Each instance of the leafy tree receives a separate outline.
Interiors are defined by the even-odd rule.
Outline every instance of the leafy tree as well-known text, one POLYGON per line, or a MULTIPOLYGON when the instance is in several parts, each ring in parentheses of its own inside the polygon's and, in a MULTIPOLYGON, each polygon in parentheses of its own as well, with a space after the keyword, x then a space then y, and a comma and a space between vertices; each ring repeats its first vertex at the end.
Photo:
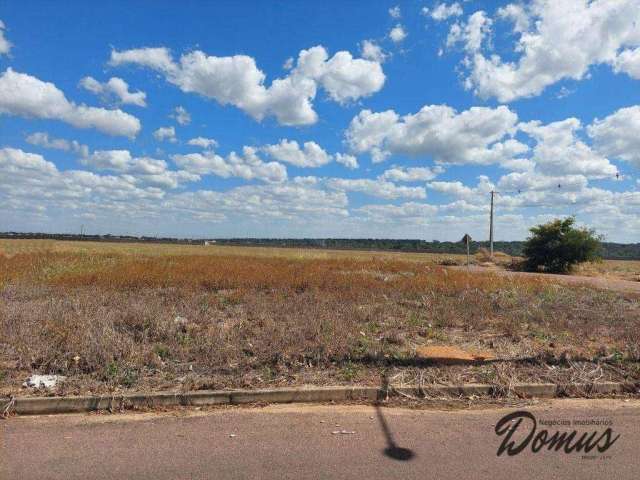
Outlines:
POLYGON ((596 235, 593 230, 574 227, 575 217, 569 217, 565 219, 557 219, 530 229, 532 234, 525 243, 523 253, 526 259, 525 266, 528 270, 535 271, 541 268, 546 272, 565 273, 569 271, 573 265, 584 262, 598 259, 601 247, 601 237, 596 235))

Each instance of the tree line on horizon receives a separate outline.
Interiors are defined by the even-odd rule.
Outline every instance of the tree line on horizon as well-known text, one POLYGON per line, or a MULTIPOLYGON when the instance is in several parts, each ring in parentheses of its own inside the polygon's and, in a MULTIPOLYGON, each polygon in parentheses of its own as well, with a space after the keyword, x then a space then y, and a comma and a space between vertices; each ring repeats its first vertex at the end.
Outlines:
MULTIPOLYGON (((201 239, 116 235, 90 235, 6 232, 0 234, 0 238, 42 239, 123 242, 162 243, 191 244, 202 244, 206 241, 215 241, 216 245, 260 246, 273 247, 310 248, 376 250, 406 252, 446 254, 466 254, 466 246, 463 242, 440 241, 436 240, 430 241, 411 239, 389 239, 307 238, 233 238, 201 239)), ((640 260, 640 243, 630 244, 611 242, 601 242, 601 256, 606 259, 627 260, 640 260)), ((513 256, 523 256, 526 241, 494 241, 494 250, 513 256)), ((471 241, 470 250, 472 254, 478 253, 479 248, 489 248, 489 241, 471 241)))

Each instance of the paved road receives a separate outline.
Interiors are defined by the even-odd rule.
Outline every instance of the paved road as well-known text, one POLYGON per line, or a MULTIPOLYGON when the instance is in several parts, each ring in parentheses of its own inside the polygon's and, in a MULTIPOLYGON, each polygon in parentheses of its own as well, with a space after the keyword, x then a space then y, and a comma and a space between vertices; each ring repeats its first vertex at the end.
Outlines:
MULTIPOLYGON (((583 459, 581 454, 543 451, 534 455, 530 449, 513 457, 495 456, 501 440, 494 432, 496 422, 514 408, 458 411, 431 411, 361 406, 279 406, 154 414, 98 415, 80 415, 14 418, 0 422, 0 478, 13 479, 202 479, 314 479, 318 478, 417 479, 506 479, 595 478, 638 479, 640 470, 640 401, 591 401, 561 400, 524 408, 541 420, 607 419, 613 422, 613 431, 621 436, 606 453, 607 458, 583 459), (331 434, 344 429, 355 434, 331 434)), ((579 432, 605 429, 604 427, 578 427, 579 432)))
POLYGON ((446 267, 454 270, 463 271, 468 271, 474 273, 488 273, 507 276, 538 278, 544 279, 554 283, 566 285, 576 285, 627 293, 640 293, 640 282, 612 278, 600 277, 593 277, 577 275, 570 275, 550 274, 530 272, 525 272, 506 270, 498 268, 487 268, 475 265, 469 267, 461 266, 446 267))

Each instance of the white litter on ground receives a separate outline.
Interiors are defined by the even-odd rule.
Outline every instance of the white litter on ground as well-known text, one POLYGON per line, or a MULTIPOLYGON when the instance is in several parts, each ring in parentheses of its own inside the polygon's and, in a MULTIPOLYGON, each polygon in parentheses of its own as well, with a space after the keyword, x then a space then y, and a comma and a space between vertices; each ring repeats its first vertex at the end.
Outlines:
POLYGON ((337 431, 333 431, 332 434, 335 435, 339 435, 337 434, 343 435, 354 434, 357 432, 353 431, 343 430, 339 430, 337 431))
POLYGON ((23 384, 24 387, 43 388, 51 388, 55 387, 57 383, 65 380, 67 378, 65 376, 57 375, 42 375, 34 374, 29 377, 23 384))

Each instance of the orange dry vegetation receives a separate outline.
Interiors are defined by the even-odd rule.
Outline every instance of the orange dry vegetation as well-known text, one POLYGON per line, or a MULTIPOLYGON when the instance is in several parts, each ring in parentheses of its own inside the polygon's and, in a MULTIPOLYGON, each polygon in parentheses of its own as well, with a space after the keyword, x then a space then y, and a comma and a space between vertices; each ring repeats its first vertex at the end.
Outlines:
POLYGON ((489 349, 498 357, 572 355, 614 354, 636 362, 640 355, 640 311, 637 300, 609 292, 548 284, 540 278, 516 278, 446 269, 432 264, 381 255, 330 258, 254 255, 221 249, 215 254, 198 254, 199 250, 150 254, 119 252, 114 246, 112 250, 24 250, 0 257, 0 390, 4 377, 8 390, 24 381, 22 372, 59 373, 69 376, 65 389, 75 385, 78 391, 124 388, 157 388, 180 381, 183 388, 213 388, 352 381, 372 369, 410 363, 421 345, 458 345, 475 351, 489 349), (2 374, 2 365, 17 365, 9 374, 2 374))
MULTIPOLYGON (((463 271, 446 271, 445 268, 395 260, 359 260, 337 259, 294 260, 282 258, 248 258, 244 256, 172 255, 160 256, 96 255, 43 252, 17 254, 10 257, 0 257, 0 282, 18 281, 64 287, 98 287, 102 289, 183 288, 214 290, 232 289, 289 290, 300 292, 310 289, 348 293, 394 290, 413 293, 435 290, 444 294, 453 294, 462 290, 477 289, 489 292, 513 284, 513 280, 493 275, 469 274, 463 271)), ((542 289, 545 285, 538 279, 517 280, 522 288, 542 289)))

